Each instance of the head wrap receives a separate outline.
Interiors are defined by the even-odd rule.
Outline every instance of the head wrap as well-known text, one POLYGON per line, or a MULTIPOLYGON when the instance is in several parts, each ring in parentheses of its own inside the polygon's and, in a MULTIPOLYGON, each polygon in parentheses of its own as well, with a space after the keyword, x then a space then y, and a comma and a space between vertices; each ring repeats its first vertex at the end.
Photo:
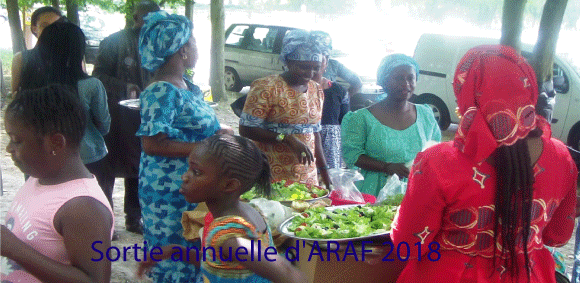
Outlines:
POLYGON ((321 41, 322 38, 320 32, 316 33, 310 32, 303 30, 295 29, 286 34, 283 40, 283 47, 280 56, 280 58, 286 65, 288 61, 307 61, 322 62, 326 48, 321 41))
POLYGON ((394 69, 400 66, 412 66, 415 72, 416 78, 418 78, 419 72, 419 66, 417 62, 413 58, 403 54, 391 54, 382 59, 377 71, 377 84, 385 89, 386 81, 394 69))
POLYGON ((312 31, 310 34, 312 41, 316 43, 320 48, 324 56, 329 56, 332 49, 332 40, 329 34, 323 31, 312 31))
POLYGON ((535 74, 532 68, 521 55, 509 46, 493 45, 495 46, 478 46, 468 51, 461 60, 457 67, 454 78, 453 87, 457 100, 459 111, 462 115, 454 143, 457 148, 476 162, 480 163, 490 156, 499 147, 505 145, 513 145, 518 139, 525 138, 531 130, 535 129, 538 119, 536 115, 535 108, 538 96, 538 89, 535 74))
POLYGON ((191 36, 193 27, 192 23, 184 16, 173 14, 171 15, 164 11, 150 12, 144 19, 145 23, 140 32, 139 45, 139 51, 141 58, 141 63, 142 67, 152 72, 156 71, 160 66, 164 64, 168 57, 176 53, 181 47, 187 43, 191 36))

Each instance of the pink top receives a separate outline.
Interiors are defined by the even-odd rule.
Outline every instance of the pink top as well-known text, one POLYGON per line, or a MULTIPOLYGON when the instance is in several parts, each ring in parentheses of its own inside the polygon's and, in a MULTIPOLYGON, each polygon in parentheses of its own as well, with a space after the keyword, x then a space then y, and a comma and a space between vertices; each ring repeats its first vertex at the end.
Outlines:
MULTIPOLYGON (((99 186, 96 179, 79 179, 56 185, 40 185, 37 178, 30 177, 16 195, 6 215, 5 224, 17 237, 39 252, 51 258, 64 264, 71 264, 66 251, 63 238, 55 229, 53 220, 55 215, 64 204, 75 197, 86 196, 94 198, 107 207, 114 217, 109 202, 99 186)), ((39 280, 27 272, 15 262, 2 256, 2 263, 1 278, 2 282, 40 282, 39 280)), ((110 229, 112 235, 114 226, 110 229)))

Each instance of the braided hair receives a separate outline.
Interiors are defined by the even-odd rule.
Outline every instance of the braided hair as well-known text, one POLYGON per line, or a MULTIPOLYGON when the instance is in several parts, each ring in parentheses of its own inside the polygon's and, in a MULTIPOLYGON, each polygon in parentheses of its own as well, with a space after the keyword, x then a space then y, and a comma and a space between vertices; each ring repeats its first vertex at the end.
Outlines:
MULTIPOLYGON (((495 209, 496 211, 494 225, 494 243, 497 243, 498 235, 501 235, 501 256, 508 256, 504 261, 505 267, 512 277, 518 273, 521 266, 517 262, 517 255, 519 250, 523 250, 525 264, 524 264, 529 280, 530 270, 529 256, 527 247, 529 242, 531 217, 531 211, 533 196, 533 191, 534 175, 526 139, 521 139, 512 145, 499 147, 495 153, 495 166, 497 174, 497 189, 495 199, 495 209)), ((541 131, 535 131, 530 132, 529 137, 536 137, 541 135, 541 131)))
POLYGON ((45 87, 17 92, 14 99, 7 107, 5 117, 21 122, 32 128, 39 136, 43 136, 57 133, 61 133, 66 139, 69 148, 78 148, 84 134, 86 122, 85 113, 75 89, 73 89, 69 86, 57 84, 52 84, 45 87))
POLYGON ((265 155, 253 142, 246 138, 238 136, 225 134, 219 135, 220 134, 209 137, 204 142, 205 146, 204 150, 217 161, 218 167, 225 176, 238 179, 242 184, 242 194, 254 187, 256 192, 261 195, 270 196, 272 190, 271 183, 271 173, 269 164, 265 155))
POLYGON ((81 29, 75 24, 68 22, 55 22, 44 29, 38 40, 36 47, 30 51, 31 58, 26 64, 23 69, 22 76, 22 89, 35 89, 52 83, 67 84, 76 88, 78 81, 90 77, 83 71, 83 61, 86 45, 85 36, 81 29))

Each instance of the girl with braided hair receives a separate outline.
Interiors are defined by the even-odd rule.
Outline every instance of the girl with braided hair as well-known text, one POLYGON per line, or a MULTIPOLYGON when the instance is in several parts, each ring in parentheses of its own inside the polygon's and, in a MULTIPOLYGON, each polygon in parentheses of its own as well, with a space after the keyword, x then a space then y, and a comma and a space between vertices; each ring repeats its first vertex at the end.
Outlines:
MULTIPOLYGON (((272 192, 270 167, 267 158, 259 148, 247 138, 224 134, 209 137, 191 152, 188 161, 190 169, 182 176, 183 182, 180 192, 189 203, 205 202, 214 218, 203 238, 203 247, 212 249, 204 250, 205 258, 201 265, 201 272, 204 282, 244 282, 248 283, 273 281, 278 282, 305 282, 303 276, 285 259, 277 254, 269 254, 269 260, 264 260, 265 247, 274 247, 270 229, 262 214, 256 209, 247 203, 240 201, 240 195, 254 187, 261 194, 268 195, 272 192), (239 249, 244 249, 251 254, 240 255, 236 253, 239 249), (257 242, 261 241, 261 250, 257 242), (261 262, 257 259, 261 255, 261 262)), ((201 251, 189 250, 179 245, 169 245, 162 248, 162 259, 169 259, 176 250, 187 251, 189 255, 188 259, 190 263, 200 265, 201 251)), ((152 259, 141 263, 137 274, 141 275, 156 263, 152 259)))
POLYGON ((107 198, 100 188, 96 179, 83 164, 80 154, 80 147, 85 127, 85 116, 83 107, 75 91, 63 85, 51 85, 39 89, 25 90, 17 93, 14 99, 7 107, 5 115, 5 127, 10 140, 6 149, 17 167, 30 177, 16 194, 6 215, 5 224, 1 226, 1 255, 6 258, 2 259, 1 282, 110 282, 111 266, 109 259, 93 260, 99 259, 99 255, 94 249, 104 250, 110 247, 114 223, 114 216, 107 198))
POLYGON ((392 239, 395 246, 407 243, 410 248, 409 261, 397 280, 403 282, 555 282, 555 262, 550 252, 545 246, 563 246, 570 239, 574 226, 577 170, 565 145, 552 137, 549 125, 545 119, 537 115, 535 109, 538 93, 534 71, 522 56, 509 46, 479 46, 468 51, 457 67, 454 79, 454 89, 461 116, 461 120, 454 140, 431 147, 418 155, 411 170, 408 189, 393 224, 392 239))

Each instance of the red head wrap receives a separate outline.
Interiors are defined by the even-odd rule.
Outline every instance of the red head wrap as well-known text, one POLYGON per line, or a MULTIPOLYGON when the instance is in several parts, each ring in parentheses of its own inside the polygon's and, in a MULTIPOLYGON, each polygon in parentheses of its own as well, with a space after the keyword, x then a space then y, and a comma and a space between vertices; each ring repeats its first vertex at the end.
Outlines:
POLYGON ((456 147, 479 163, 486 159, 499 147, 503 145, 512 145, 519 139, 526 137, 530 131, 536 128, 538 117, 534 111, 538 96, 538 89, 535 74, 532 68, 521 55, 509 46, 493 45, 495 46, 478 46, 468 51, 461 60, 456 69, 453 85, 460 113, 463 113, 455 139, 456 147))

